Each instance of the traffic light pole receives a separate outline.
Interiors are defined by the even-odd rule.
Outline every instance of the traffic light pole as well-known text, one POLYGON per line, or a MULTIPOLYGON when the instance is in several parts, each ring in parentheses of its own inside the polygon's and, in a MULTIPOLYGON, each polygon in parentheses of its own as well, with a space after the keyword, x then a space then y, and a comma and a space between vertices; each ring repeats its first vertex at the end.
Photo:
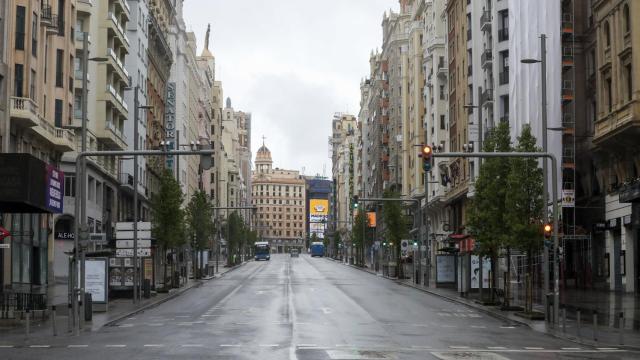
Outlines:
MULTIPOLYGON (((527 158, 546 159, 551 160, 552 180, 553 226, 553 266, 554 276, 553 280, 554 284, 553 297, 553 324, 557 327, 559 320, 559 262, 558 251, 559 243, 558 226, 559 218, 558 195, 558 176, 557 159, 554 154, 547 152, 498 152, 492 153, 478 152, 474 153, 454 152, 448 153, 433 153, 433 158, 527 158)), ((545 306, 545 316, 548 322, 551 318, 549 311, 549 306, 545 306)))

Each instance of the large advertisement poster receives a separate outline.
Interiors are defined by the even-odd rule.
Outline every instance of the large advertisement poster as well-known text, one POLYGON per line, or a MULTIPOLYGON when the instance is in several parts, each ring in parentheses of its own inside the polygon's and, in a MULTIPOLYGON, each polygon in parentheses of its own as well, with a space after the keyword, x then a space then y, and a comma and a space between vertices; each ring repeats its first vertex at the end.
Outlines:
POLYGON ((309 221, 310 231, 309 235, 313 236, 314 233, 319 238, 324 238, 324 232, 327 225, 329 204, 328 199, 310 199, 309 208, 309 221))
MULTIPOLYGON (((479 261, 479 255, 471 255, 471 289, 479 289, 479 280, 480 276, 479 271, 480 266, 479 261)), ((488 257, 484 257, 483 260, 483 274, 482 272, 483 288, 485 289, 489 288, 489 274, 491 270, 491 259, 488 257)))
POLYGON ((107 258, 91 258, 85 260, 85 292, 92 294, 92 301, 95 303, 107 303, 107 280, 106 276, 107 268, 107 258))

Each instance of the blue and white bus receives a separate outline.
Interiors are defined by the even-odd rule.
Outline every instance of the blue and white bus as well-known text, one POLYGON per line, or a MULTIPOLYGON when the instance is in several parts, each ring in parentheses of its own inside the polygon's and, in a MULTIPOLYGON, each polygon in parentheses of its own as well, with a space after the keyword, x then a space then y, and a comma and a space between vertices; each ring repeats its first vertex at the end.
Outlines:
POLYGON ((312 242, 310 247, 311 257, 320 256, 318 257, 323 257, 324 255, 324 244, 321 242, 312 242))
POLYGON ((270 246, 268 242, 255 242, 254 246, 255 250, 255 259, 256 261, 263 260, 269 261, 270 259, 270 246))

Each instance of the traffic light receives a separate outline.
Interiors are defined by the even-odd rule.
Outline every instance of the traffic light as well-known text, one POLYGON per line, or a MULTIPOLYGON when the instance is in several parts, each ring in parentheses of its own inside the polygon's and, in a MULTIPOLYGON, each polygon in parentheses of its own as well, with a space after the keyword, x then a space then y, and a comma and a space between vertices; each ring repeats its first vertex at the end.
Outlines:
POLYGON ((543 229, 544 236, 547 240, 551 238, 553 229, 552 225, 547 223, 548 224, 544 224, 543 229))
POLYGON ((354 209, 358 209, 359 205, 358 200, 359 202, 359 198, 356 194, 354 197, 353 195, 352 201, 352 205, 354 209))
POLYGON ((427 145, 423 145, 421 149, 421 153, 423 161, 423 169, 426 173, 431 171, 433 166, 432 164, 432 160, 433 150, 431 146, 427 145))

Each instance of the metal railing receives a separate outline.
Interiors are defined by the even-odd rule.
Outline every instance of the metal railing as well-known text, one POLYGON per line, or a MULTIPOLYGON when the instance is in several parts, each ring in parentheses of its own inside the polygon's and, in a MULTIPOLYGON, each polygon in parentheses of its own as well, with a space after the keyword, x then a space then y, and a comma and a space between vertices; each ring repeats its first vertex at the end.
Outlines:
POLYGON ((11 318, 11 316, 15 316, 15 312, 39 310, 46 310, 47 306, 47 299, 45 294, 16 293, 10 292, 0 292, 0 318, 3 319, 11 318))

